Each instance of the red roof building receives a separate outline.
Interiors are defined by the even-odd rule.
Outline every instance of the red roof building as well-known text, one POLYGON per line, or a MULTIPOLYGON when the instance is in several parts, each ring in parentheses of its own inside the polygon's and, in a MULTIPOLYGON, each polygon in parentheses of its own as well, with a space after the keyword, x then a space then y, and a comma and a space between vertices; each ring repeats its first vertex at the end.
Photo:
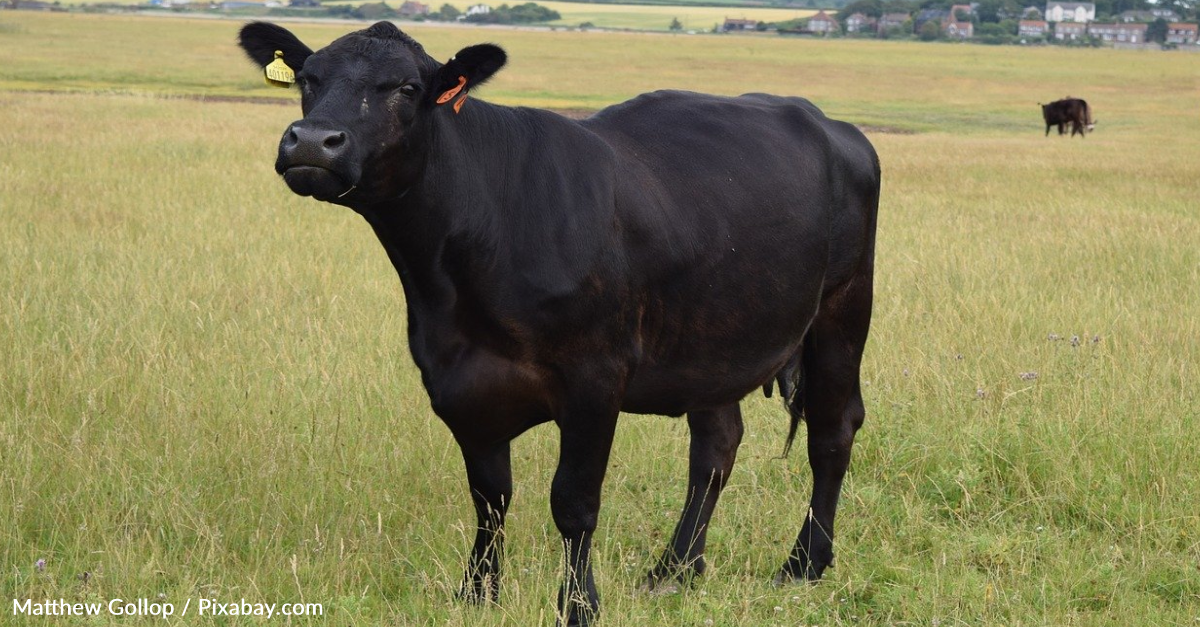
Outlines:
POLYGON ((1200 28, 1197 24, 1181 23, 1169 23, 1166 38, 1166 43, 1183 44, 1195 44, 1198 39, 1198 31, 1200 28))

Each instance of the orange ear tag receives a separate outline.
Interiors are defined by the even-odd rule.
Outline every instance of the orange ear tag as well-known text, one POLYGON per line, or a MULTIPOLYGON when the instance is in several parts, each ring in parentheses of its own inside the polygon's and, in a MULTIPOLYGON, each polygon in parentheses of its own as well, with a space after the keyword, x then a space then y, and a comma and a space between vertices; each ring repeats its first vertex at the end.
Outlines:
POLYGON ((461 92, 466 84, 467 80, 465 76, 460 76, 458 79, 458 85, 440 95, 436 102, 440 105, 448 102, 461 92))
POLYGON ((467 93, 464 92, 458 100, 454 103, 453 108, 456 114, 459 113, 463 105, 467 99, 467 93))

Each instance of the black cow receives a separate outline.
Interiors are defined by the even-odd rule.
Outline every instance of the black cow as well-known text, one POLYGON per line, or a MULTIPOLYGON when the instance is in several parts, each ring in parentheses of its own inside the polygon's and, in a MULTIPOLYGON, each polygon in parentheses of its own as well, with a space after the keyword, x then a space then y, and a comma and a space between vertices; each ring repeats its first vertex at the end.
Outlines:
POLYGON ((1038 103, 1042 108, 1043 115, 1046 126, 1045 136, 1048 136, 1051 127, 1057 126, 1059 136, 1065 134, 1065 125, 1070 123, 1072 138, 1078 133, 1081 137, 1086 137, 1086 133, 1093 130, 1096 123, 1091 117, 1090 109, 1087 102, 1081 99, 1069 97, 1046 104, 1038 103))
POLYGON ((858 373, 871 315, 875 231, 880 179, 878 159, 870 143, 851 125, 828 119, 806 99, 753 94, 732 98, 673 91, 652 92, 575 122, 552 112, 463 100, 505 64, 506 54, 495 45, 468 46, 443 65, 390 23, 380 22, 313 52, 283 27, 251 23, 241 30, 240 44, 259 65, 269 63, 277 50, 296 72, 304 117, 285 130, 275 166, 294 193, 350 207, 368 221, 399 273, 407 304, 409 345, 436 414, 447 424, 461 448, 479 525, 460 594, 473 601, 498 598, 502 528, 512 492, 509 442, 534 425, 554 421, 560 432, 560 457, 551 490, 552 516, 565 544, 566 573, 559 597, 560 621, 588 625, 599 608, 590 559, 603 481, 619 412, 686 416, 691 435, 688 497, 670 544, 647 576, 647 587, 672 586, 702 572, 708 521, 732 468, 744 428, 738 402, 751 391, 779 383, 792 417, 788 446, 803 414, 814 481, 812 500, 790 508, 805 520, 778 580, 816 580, 831 563, 835 511, 855 434, 865 418, 858 373))

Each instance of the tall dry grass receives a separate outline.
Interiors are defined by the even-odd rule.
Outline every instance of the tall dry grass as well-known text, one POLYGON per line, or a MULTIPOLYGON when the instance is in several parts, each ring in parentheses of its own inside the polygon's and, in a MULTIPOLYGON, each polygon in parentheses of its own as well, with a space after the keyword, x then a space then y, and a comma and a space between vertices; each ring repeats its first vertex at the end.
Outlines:
MULTIPOLYGON (((918 132, 870 134, 884 165, 875 320, 864 370, 868 411, 839 515, 838 565, 819 586, 775 589, 768 582, 799 525, 809 488, 804 455, 778 460, 787 420, 774 401, 747 399, 748 435, 710 536, 710 575, 675 598, 643 598, 632 591, 665 542, 683 498, 687 430, 679 420, 630 416, 623 419, 605 492, 596 563, 607 625, 1195 625, 1200 616, 1200 444, 1196 378, 1200 266, 1195 125, 1188 124, 1188 56, 1130 52, 708 38, 506 33, 422 29, 415 34, 439 57, 484 37, 507 45, 515 62, 482 96, 514 103, 589 106, 662 85, 725 92, 760 90, 802 94, 854 121, 918 132), (1091 99, 1102 124, 1087 140, 1043 139, 1034 102, 1068 93, 1091 99)), ((0 517, 0 600, 146 598, 321 602, 326 616, 297 624, 547 625, 561 559, 546 497, 557 451, 552 428, 538 429, 518 441, 505 603, 499 608, 465 608, 451 599, 473 524, 457 448, 431 413, 404 344, 404 305, 394 273, 364 223, 344 210, 292 197, 270 170, 278 134, 297 114, 294 107, 167 98, 158 94, 273 96, 231 46, 235 24, 16 14, 0 15, 0 95, 0 517), (170 46, 176 71, 169 77, 156 59, 170 46)), ((297 27, 317 44, 342 27, 297 27)), ((14 616, 5 605, 0 624, 61 624, 14 616)), ((97 624, 138 624, 111 616, 97 624)))

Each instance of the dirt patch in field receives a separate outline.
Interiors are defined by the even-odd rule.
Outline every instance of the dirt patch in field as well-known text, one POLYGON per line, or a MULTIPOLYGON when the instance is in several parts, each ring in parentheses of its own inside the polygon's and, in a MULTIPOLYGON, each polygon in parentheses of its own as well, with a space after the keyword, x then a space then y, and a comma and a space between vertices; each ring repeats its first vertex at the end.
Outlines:
POLYGON ((897 127, 877 125, 861 125, 856 125, 864 134, 890 134, 909 135, 916 134, 916 131, 897 127))

